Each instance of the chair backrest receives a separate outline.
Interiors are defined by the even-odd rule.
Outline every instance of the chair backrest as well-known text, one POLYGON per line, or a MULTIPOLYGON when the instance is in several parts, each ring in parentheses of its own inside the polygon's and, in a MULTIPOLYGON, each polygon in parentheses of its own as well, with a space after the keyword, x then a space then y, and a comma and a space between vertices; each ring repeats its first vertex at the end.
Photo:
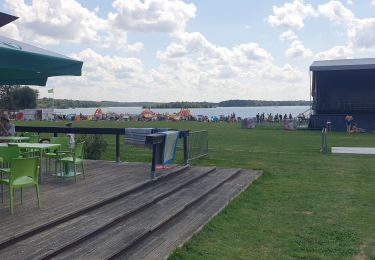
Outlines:
POLYGON ((11 185, 19 178, 25 176, 30 177, 35 180, 34 181, 38 182, 38 171, 39 157, 32 157, 28 158, 22 158, 12 159, 11 164, 9 180, 11 185))
POLYGON ((28 143, 39 143, 39 135, 30 135, 28 141, 28 143))
POLYGON ((84 153, 84 142, 80 143, 76 143, 75 146, 74 152, 77 159, 78 158, 83 159, 84 153))
POLYGON ((51 144, 59 144, 61 145, 59 149, 60 150, 65 151, 69 150, 69 138, 67 137, 52 137, 50 141, 51 144))
POLYGON ((2 157, 4 163, 10 163, 12 159, 21 157, 20 156, 20 148, 17 146, 0 146, 0 157, 2 157))

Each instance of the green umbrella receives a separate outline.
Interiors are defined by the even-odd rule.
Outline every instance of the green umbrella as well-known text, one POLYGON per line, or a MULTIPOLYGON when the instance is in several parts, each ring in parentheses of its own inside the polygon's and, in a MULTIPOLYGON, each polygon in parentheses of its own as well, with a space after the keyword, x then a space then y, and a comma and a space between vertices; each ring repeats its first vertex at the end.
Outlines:
POLYGON ((0 36, 0 85, 34 85, 45 86, 48 78, 52 76, 61 76, 65 75, 80 76, 83 63, 82 61, 75 60, 63 55, 49 51, 24 43, 6 37, 0 36))
POLYGON ((1 27, 17 19, 18 19, 18 17, 11 15, 1 12, 0 13, 0 27, 1 27))

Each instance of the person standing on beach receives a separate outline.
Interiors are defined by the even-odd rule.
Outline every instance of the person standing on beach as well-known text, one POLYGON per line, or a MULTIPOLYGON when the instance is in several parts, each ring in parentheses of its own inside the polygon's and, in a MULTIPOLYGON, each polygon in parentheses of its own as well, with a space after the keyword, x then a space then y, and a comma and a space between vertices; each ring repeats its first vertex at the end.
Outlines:
POLYGON ((351 131, 351 126, 354 119, 353 116, 352 116, 349 114, 347 114, 345 118, 346 125, 347 131, 347 133, 350 133, 351 131))

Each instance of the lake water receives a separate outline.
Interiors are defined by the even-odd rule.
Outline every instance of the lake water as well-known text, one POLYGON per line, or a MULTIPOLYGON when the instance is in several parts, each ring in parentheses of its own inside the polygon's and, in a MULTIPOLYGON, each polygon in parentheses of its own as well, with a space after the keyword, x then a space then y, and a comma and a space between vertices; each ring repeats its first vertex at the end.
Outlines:
MULTIPOLYGON (((282 115, 291 113, 295 117, 300 113, 304 112, 309 109, 309 106, 265 106, 261 107, 227 107, 205 108, 194 108, 190 109, 193 116, 203 115, 209 117, 214 116, 218 116, 222 115, 227 116, 233 113, 235 113, 237 117, 254 117, 258 113, 263 113, 267 114, 270 113, 273 115, 277 114, 282 114, 282 115)), ((141 107, 105 107, 101 108, 104 113, 113 112, 117 113, 132 114, 137 115, 141 113, 144 109, 141 107)), ((97 108, 73 108, 69 109, 55 109, 55 112, 63 114, 74 114, 93 115, 96 109, 97 108)), ((180 111, 180 109, 152 109, 153 112, 165 114, 166 113, 172 114, 180 111)))

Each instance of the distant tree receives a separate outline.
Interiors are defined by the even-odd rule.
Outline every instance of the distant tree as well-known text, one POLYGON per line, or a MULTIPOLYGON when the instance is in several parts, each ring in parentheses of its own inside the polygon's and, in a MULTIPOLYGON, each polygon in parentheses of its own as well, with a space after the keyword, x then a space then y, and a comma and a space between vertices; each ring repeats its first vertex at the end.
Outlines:
POLYGON ((26 87, 18 87, 14 88, 11 92, 11 97, 13 108, 11 108, 17 110, 24 109, 36 108, 37 106, 38 91, 30 88, 31 87, 24 86, 26 87))
POLYGON ((11 97, 11 93, 14 87, 15 86, 7 85, 0 85, 0 108, 3 109, 12 109, 13 106, 11 97))

